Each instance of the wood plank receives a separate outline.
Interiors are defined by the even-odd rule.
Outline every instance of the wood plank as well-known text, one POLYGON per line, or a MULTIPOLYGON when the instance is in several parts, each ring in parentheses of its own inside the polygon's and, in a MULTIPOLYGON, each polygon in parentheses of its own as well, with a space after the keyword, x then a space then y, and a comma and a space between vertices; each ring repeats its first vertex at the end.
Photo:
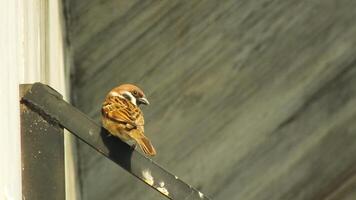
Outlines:
POLYGON ((356 195, 356 189, 355 191, 356 185, 356 175, 354 174, 353 176, 349 177, 346 180, 340 187, 335 187, 335 189, 331 191, 330 195, 326 196, 328 197, 324 199, 327 200, 351 200, 355 199, 356 195))
POLYGON ((20 111, 19 106, 19 89, 18 85, 21 74, 20 68, 24 68, 24 50, 22 47, 25 34, 22 29, 24 25, 23 20, 24 16, 22 12, 23 1, 0 1, 0 22, 2 26, 0 33, 0 67, 1 71, 0 76, 0 91, 1 95, 0 102, 0 111, 2 114, 0 117, 0 128, 1 126, 0 138, 0 199, 11 199, 18 200, 22 199, 22 192, 21 183, 22 179, 21 174, 21 148, 20 119, 19 115, 20 111))
MULTIPOLYGON (((312 199, 319 196, 353 165, 356 149, 349 143, 354 140, 356 127, 351 123, 355 118, 355 83, 356 27, 354 23, 356 2, 348 0, 302 1, 285 0, 245 1, 228 0, 223 3, 216 1, 175 1, 168 3, 148 3, 136 8, 132 5, 123 9, 113 17, 103 14, 104 25, 95 25, 95 14, 86 14, 86 18, 72 26, 93 26, 97 28, 92 33, 77 31, 74 38, 86 38, 76 44, 76 39, 70 41, 76 45, 74 57, 75 71, 73 84, 76 105, 83 111, 100 120, 100 105, 105 95, 112 87, 125 82, 141 84, 152 105, 143 109, 147 120, 146 133, 157 147, 158 155, 155 159, 184 180, 190 182, 215 199, 312 199), (338 157, 342 162, 331 162, 338 157)), ((82 175, 82 188, 86 199, 115 199, 125 195, 125 199, 159 199, 124 174, 83 146, 79 145, 80 162, 82 175), (104 183, 99 186, 95 183, 99 180, 104 183)), ((99 13, 109 13, 112 9, 101 7, 99 13)))

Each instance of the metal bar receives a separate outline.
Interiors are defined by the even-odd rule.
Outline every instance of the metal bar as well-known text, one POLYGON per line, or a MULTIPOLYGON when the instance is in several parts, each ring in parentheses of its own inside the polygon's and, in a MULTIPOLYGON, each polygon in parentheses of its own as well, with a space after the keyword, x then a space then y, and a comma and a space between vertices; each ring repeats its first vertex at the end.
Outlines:
POLYGON ((28 106, 36 110, 48 120, 61 125, 84 142, 105 156, 113 161, 133 175, 147 184, 168 198, 176 200, 186 200, 203 199, 208 200, 209 198, 200 192, 167 171, 148 158, 137 151, 132 149, 129 145, 114 137, 110 136, 106 130, 97 124, 87 116, 74 107, 63 100, 59 93, 44 84, 39 83, 35 83, 29 91, 24 95, 23 99, 28 106))
MULTIPOLYGON (((28 106, 21 102, 20 107, 21 129, 21 148, 22 170, 22 191, 23 199, 48 200, 46 199, 65 200, 65 180, 64 157, 64 141, 63 128, 57 123, 53 123, 48 121, 38 113, 29 108, 28 106)), ((31 85, 20 85, 20 96, 23 96, 31 87, 31 85)))

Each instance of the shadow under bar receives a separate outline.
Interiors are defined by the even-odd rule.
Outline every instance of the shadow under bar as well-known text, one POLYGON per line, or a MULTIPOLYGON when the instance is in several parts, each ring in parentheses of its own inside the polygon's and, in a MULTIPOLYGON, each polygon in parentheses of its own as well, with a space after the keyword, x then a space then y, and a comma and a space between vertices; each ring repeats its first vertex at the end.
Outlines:
POLYGON ((58 124, 65 128, 81 140, 96 150, 151 187, 170 199, 179 200, 188 200, 203 199, 208 200, 209 198, 203 194, 164 169, 150 159, 146 157, 116 137, 110 136, 108 132, 83 113, 62 99, 62 96, 56 91, 50 87, 41 83, 34 83, 22 99, 27 106, 44 117, 49 123, 58 124))

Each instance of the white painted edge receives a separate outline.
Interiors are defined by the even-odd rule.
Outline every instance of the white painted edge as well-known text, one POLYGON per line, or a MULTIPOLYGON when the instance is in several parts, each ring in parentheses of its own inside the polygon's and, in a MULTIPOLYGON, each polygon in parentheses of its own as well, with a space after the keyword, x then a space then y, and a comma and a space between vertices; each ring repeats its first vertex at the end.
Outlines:
POLYGON ((20 126, 19 111, 19 85, 20 68, 23 67, 23 37, 22 20, 23 18, 22 1, 18 0, 14 0, 10 1, 0 1, 0 22, 2 29, 0 32, 0 67, 1 71, 0 76, 0 92, 1 96, 0 101, 0 126, 2 130, 0 132, 0 199, 9 200, 18 200, 22 199, 21 174, 20 126))
MULTIPOLYGON (((0 1, 0 23, 2 27, 0 34, 0 92, 1 96, 0 101, 0 125, 3 129, 0 133, 0 199, 9 200, 22 200, 21 173, 21 152, 19 106, 19 83, 31 83, 39 81, 48 84, 52 87, 60 92, 66 99, 68 96, 68 76, 66 75, 64 57, 63 20, 61 0, 28 0, 24 1, 20 0, 12 0, 10 1, 0 1)), ((80 199, 78 189, 78 181, 76 180, 75 151, 73 138, 66 134, 65 139, 66 199, 71 200, 80 199)))

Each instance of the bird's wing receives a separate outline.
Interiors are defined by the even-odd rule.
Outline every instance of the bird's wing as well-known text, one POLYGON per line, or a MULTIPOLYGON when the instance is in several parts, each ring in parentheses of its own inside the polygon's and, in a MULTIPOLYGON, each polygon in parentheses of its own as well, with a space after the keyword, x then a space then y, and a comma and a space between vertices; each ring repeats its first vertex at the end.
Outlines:
POLYGON ((156 151, 149 139, 144 135, 144 118, 143 114, 140 109, 129 101, 116 96, 114 97, 109 97, 104 103, 102 107, 102 112, 103 116, 113 121, 120 123, 125 124, 126 128, 130 130, 128 134, 134 140, 135 140, 145 154, 152 156, 156 155, 156 151))
POLYGON ((142 112, 141 111, 140 109, 139 111, 139 115, 138 113, 137 117, 135 121, 136 126, 137 124, 137 129, 141 131, 143 135, 144 131, 144 117, 142 112))
POLYGON ((120 123, 126 123, 131 125, 135 127, 139 126, 143 126, 143 119, 140 118, 143 117, 141 110, 130 102, 128 100, 120 98, 120 97, 115 96, 107 99, 104 103, 102 107, 102 115, 109 119, 120 123))
POLYGON ((130 137, 135 140, 145 154, 152 156, 156 155, 156 151, 149 139, 143 134, 143 130, 142 132, 138 127, 138 129, 134 129, 131 131, 130 132, 130 137))

